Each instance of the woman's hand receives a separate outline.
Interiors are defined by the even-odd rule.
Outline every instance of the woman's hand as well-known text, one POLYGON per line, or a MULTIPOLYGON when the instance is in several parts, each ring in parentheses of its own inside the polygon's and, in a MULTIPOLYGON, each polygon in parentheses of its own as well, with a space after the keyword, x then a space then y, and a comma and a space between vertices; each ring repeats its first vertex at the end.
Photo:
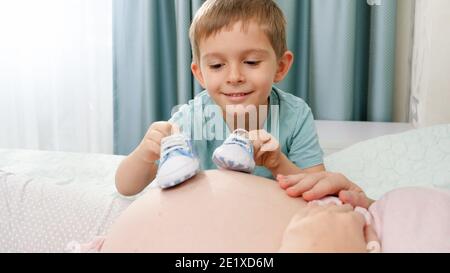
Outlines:
POLYGON ((294 216, 285 231, 279 252, 367 252, 366 247, 368 240, 374 240, 372 226, 365 226, 365 218, 359 213, 354 211, 350 205, 344 205, 340 206, 332 205, 320 206, 312 204, 308 204, 307 206, 294 216))

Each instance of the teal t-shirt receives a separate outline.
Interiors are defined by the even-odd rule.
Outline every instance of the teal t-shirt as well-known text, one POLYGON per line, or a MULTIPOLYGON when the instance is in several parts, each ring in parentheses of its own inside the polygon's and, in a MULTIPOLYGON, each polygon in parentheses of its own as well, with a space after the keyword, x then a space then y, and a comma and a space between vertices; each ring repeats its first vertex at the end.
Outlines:
MULTIPOLYGON (((294 164, 303 169, 319 165, 323 163, 323 152, 319 144, 316 130, 312 113, 309 107, 302 99, 274 87, 270 93, 269 106, 267 109, 268 117, 264 124, 264 129, 279 141, 281 150, 294 164)), ((181 128, 182 132, 190 137, 192 141, 193 150, 199 159, 202 170, 217 169, 212 160, 212 155, 215 149, 221 145, 226 138, 231 133, 219 108, 205 90, 187 104, 181 106, 172 116, 169 122, 177 124, 181 128)), ((271 172, 264 167, 257 166, 253 174, 268 178, 273 178, 271 172)))

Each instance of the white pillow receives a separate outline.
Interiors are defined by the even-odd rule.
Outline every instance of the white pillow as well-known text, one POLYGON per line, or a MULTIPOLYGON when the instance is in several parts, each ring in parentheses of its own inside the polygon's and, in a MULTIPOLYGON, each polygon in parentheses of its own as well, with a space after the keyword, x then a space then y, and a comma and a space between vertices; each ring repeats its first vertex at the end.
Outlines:
POLYGON ((377 199, 387 192, 394 189, 407 186, 418 186, 450 189, 450 124, 412 130, 398 134, 384 136, 361 142, 343 150, 326 157, 325 164, 328 171, 341 172, 354 182, 362 187, 369 197, 377 199))

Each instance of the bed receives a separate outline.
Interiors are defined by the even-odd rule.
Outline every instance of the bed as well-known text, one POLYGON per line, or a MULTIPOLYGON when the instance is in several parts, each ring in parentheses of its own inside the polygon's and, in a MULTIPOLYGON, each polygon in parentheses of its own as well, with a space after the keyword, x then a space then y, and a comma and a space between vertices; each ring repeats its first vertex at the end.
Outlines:
MULTIPOLYGON (((0 150, 0 252, 65 252, 69 241, 87 242, 97 235, 105 234, 109 227, 121 212, 139 196, 128 198, 119 195, 114 188, 114 173, 123 156, 24 150, 0 150)), ((343 173, 362 187, 371 198, 378 198, 387 191, 406 186, 415 186, 450 189, 450 124, 412 130, 402 133, 387 135, 363 141, 342 150, 326 156, 325 163, 328 170, 343 173)))

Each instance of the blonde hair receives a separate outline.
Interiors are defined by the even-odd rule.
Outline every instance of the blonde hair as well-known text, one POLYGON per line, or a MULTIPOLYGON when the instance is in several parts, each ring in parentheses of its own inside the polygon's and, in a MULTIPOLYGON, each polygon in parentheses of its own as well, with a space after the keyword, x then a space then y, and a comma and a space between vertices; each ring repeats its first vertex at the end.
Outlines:
POLYGON ((277 58, 281 58, 287 50, 286 37, 286 20, 281 10, 273 0, 207 0, 197 12, 191 25, 189 34, 192 48, 193 60, 198 63, 200 55, 199 48, 199 44, 202 39, 206 39, 220 31, 224 28, 231 28, 235 23, 240 21, 244 30, 245 30, 249 22, 253 20, 261 26, 266 34, 275 52, 277 58))

